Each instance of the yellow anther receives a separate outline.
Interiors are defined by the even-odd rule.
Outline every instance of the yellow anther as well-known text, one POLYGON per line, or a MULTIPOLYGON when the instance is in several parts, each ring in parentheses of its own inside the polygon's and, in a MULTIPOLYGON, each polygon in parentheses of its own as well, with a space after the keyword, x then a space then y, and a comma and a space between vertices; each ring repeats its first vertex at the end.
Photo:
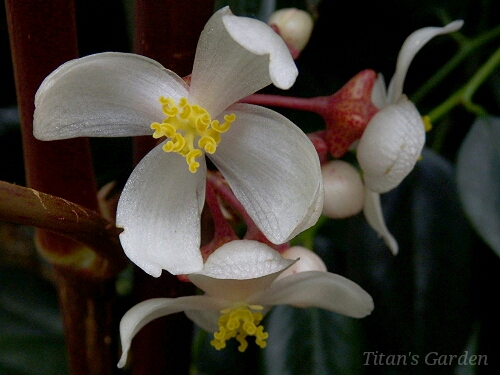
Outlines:
POLYGON ((155 122, 151 124, 151 129, 154 130, 153 137, 157 139, 163 137, 169 138, 162 148, 166 152, 175 152, 185 157, 190 171, 195 174, 200 165, 195 159, 203 156, 203 150, 209 154, 213 154, 221 140, 220 134, 226 132, 237 118, 234 114, 224 115, 224 121, 221 125, 218 120, 212 120, 210 114, 203 108, 197 105, 191 105, 185 97, 180 98, 177 104, 173 98, 161 96, 159 100, 162 106, 162 111, 167 117, 161 123, 155 122))
POLYGON ((153 132, 153 136, 156 140, 157 139, 161 137, 164 136, 164 135, 161 129, 161 124, 157 122, 155 122, 151 124, 150 127, 152 130, 155 130, 154 134, 153 132))
POLYGON ((424 125, 425 132, 429 132, 432 128, 432 124, 429 116, 423 116, 422 118, 424 125))
POLYGON ((183 108, 184 107, 189 104, 188 100, 186 99, 188 98, 182 97, 179 100, 179 106, 183 108))
POLYGON ((179 152, 184 148, 185 144, 185 139, 179 133, 175 133, 172 140, 169 141, 164 144, 163 149, 166 152, 179 152))
POLYGON ((196 128, 199 132, 203 132, 207 130, 210 125, 210 121, 211 119, 209 114, 208 113, 204 113, 198 117, 196 121, 196 128))
POLYGON ((163 111, 167 116, 172 117, 176 116, 179 112, 179 111, 177 107, 170 108, 168 105, 161 106, 163 111))
POLYGON ((229 115, 225 115, 224 118, 225 122, 221 124, 216 120, 212 121, 212 128, 217 131, 217 132, 222 133, 226 132, 230 127, 232 123, 236 120, 236 116, 233 114, 229 115))
POLYGON ((255 336, 255 343, 263 349, 266 345, 266 340, 269 334, 264 331, 264 327, 259 324, 263 318, 263 314, 259 312, 252 312, 252 310, 261 310, 264 308, 259 305, 239 305, 232 308, 221 310, 221 315, 218 322, 219 327, 219 331, 214 333, 214 338, 210 343, 218 350, 226 347, 226 341, 234 337, 240 344, 238 348, 239 352, 244 352, 248 346, 246 339, 247 336, 255 336))
POLYGON ((211 137, 207 136, 204 136, 199 140, 198 145, 199 147, 204 149, 207 153, 212 154, 216 151, 217 142, 211 137))
POLYGON ((189 117, 191 113, 191 106, 185 105, 187 106, 182 107, 182 111, 180 112, 179 117, 180 118, 184 120, 188 120, 189 117))

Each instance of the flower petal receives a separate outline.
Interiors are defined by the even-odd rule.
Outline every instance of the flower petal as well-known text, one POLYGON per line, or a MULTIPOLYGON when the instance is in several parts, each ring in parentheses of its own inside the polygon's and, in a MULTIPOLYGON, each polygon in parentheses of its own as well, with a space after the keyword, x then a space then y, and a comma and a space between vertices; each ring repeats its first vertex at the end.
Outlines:
POLYGON ((357 284, 339 275, 331 273, 318 271, 307 271, 292 275, 277 281, 268 289, 249 298, 248 303, 263 305, 275 305, 286 304, 301 307, 317 307, 345 315, 358 318, 364 317, 370 314, 374 307, 372 297, 357 284))
POLYGON ((119 201, 117 211, 117 226, 125 229, 120 235, 120 240, 127 256, 146 272, 155 277, 161 276, 162 268, 173 274, 185 274, 201 270, 203 265, 200 249, 200 218, 205 196, 206 166, 204 158, 200 158, 200 167, 196 173, 190 173, 184 157, 174 153, 165 153, 159 145, 143 158, 133 171, 124 188, 119 201))
POLYGON ((199 39, 191 81, 190 102, 198 104, 204 108, 214 117, 230 105, 243 98, 273 83, 278 87, 284 89, 291 87, 298 75, 298 71, 286 45, 279 35, 274 32, 268 25, 255 19, 234 16, 226 6, 214 14, 205 27, 199 39))
POLYGON ((222 135, 222 139, 215 153, 209 156, 214 162, 227 180, 237 198, 243 205, 258 227, 271 242, 278 244, 286 242, 297 234, 315 224, 321 213, 323 205, 323 185, 319 160, 316 150, 309 139, 297 126, 281 115, 266 108, 245 104, 237 104, 227 109, 236 114, 236 119, 229 131, 222 135))
POLYGON ((140 303, 131 308, 122 318, 120 324, 120 332, 122 351, 122 355, 117 365, 119 368, 123 367, 126 363, 128 353, 132 340, 139 330, 151 321, 160 317, 186 310, 212 310, 219 311, 227 306, 226 301, 206 296, 186 296, 188 297, 170 298, 160 298, 147 300, 140 303))
POLYGON ((383 74, 379 73, 372 89, 371 98, 372 103, 379 109, 383 108, 384 107, 388 104, 387 99, 387 91, 385 83, 383 74))
POLYGON ((237 240, 224 244, 208 257, 202 271, 189 275, 189 279, 198 287, 210 295, 227 299, 232 302, 244 301, 250 295, 268 287, 280 273, 293 264, 293 260, 284 259, 277 251, 260 242, 248 240, 237 240))
POLYGON ((219 330, 218 321, 221 315, 220 311, 210 310, 184 310, 185 315, 199 327, 208 332, 211 333, 217 332, 219 330))
POLYGON ((463 20, 456 20, 443 27, 428 27, 417 30, 414 32, 405 40, 398 56, 397 64, 395 73, 391 80, 388 89, 388 102, 393 103, 400 97, 403 92, 403 85, 409 67, 413 59, 420 49, 433 38, 438 35, 447 34, 459 30, 463 24, 463 20))
POLYGON ((371 119, 362 136, 357 148, 357 158, 363 173, 363 177, 366 185, 370 190, 382 193, 392 190, 411 172, 422 151, 425 141, 425 130, 423 121, 416 107, 403 94, 397 103, 385 107, 381 110, 371 119))
POLYGON ((314 252, 304 247, 298 246, 293 246, 280 254, 286 259, 292 259, 297 260, 294 264, 279 274, 276 280, 280 280, 281 279, 300 272, 311 271, 318 271, 327 272, 327 268, 325 264, 321 258, 314 252))
POLYGON ((382 237, 384 241, 394 255, 398 254, 399 247, 397 242, 390 232, 386 226, 382 211, 380 199, 380 194, 369 190, 370 189, 365 189, 365 195, 364 214, 367 221, 370 226, 376 231, 378 235, 382 237))
POLYGON ((153 121, 161 121, 165 116, 162 112, 161 105, 158 100, 160 96, 171 96, 177 99, 182 96, 187 96, 187 85, 174 73, 166 69, 154 60, 139 55, 112 52, 92 55, 70 61, 62 65, 50 74, 43 82, 35 95, 34 136, 41 140, 49 140, 64 139, 83 136, 105 137, 147 135, 152 133, 150 126, 153 121))
POLYGON ((236 240, 227 243, 215 250, 206 260, 202 271, 197 273, 217 279, 228 279, 243 280, 256 278, 280 272, 292 265, 295 261, 282 258, 279 252, 260 242, 251 240, 236 240))

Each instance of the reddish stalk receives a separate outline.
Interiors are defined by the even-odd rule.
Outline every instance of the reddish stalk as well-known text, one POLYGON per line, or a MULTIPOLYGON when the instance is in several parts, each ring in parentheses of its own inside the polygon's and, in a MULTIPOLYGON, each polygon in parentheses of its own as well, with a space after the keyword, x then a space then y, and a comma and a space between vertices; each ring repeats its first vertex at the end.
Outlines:
POLYGON ((284 96, 265 94, 253 94, 241 100, 241 102, 269 107, 278 107, 313 112, 323 116, 328 110, 330 99, 331 98, 326 96, 322 97, 306 98, 284 96))
POLYGON ((312 98, 299 98, 258 94, 252 95, 242 100, 243 102, 267 106, 280 107, 313 112, 322 116, 326 125, 326 130, 323 135, 330 154, 336 158, 340 158, 346 153, 353 142, 361 137, 367 125, 371 119, 378 111, 371 99, 372 90, 376 81, 377 74, 372 70, 367 69, 360 72, 348 81, 342 88, 332 95, 312 98))
POLYGON ((278 245, 271 243, 259 229, 251 217, 250 217, 241 203, 236 197, 229 186, 220 173, 209 173, 207 176, 207 182, 212 186, 214 190, 220 197, 228 202, 241 216, 246 226, 246 232, 243 239, 254 240, 264 243, 278 251, 283 251, 289 247, 289 243, 278 245))
MULTIPOLYGON (((43 79, 52 71, 64 62, 77 57, 77 43, 73 0, 6 0, 6 10, 22 130, 23 145, 28 186, 45 193, 66 199, 89 209, 97 211, 97 194, 88 141, 82 138, 64 141, 42 142, 35 139, 32 134, 32 123, 34 108, 34 96, 43 79)), ((110 346, 102 337, 102 333, 111 331, 110 320, 98 311, 111 311, 113 304, 111 296, 100 291, 102 286, 98 281, 84 285, 81 278, 95 277, 110 274, 101 269, 99 275, 93 274, 92 269, 82 272, 71 265, 65 269, 57 268, 57 274, 60 300, 64 319, 71 374, 110 374, 115 366, 116 353, 110 351, 110 346), (93 355, 81 356, 91 350, 93 355), (70 288, 71 292, 66 292, 70 288)), ((67 238, 45 230, 37 230, 37 246, 41 253, 71 258, 81 252, 83 245, 67 238)), ((104 254, 106 249, 100 249, 104 254)))
MULTIPOLYGON (((213 12, 214 2, 210 0, 176 0, 172 1, 148 0, 136 0, 135 5, 135 25, 134 52, 154 59, 181 76, 191 73, 198 38, 205 24, 213 12)), ((142 329, 134 339, 132 350, 132 372, 137 375, 146 374, 150 375, 161 374, 189 374, 192 324, 183 314, 176 314, 152 322, 142 329)), ((154 279, 137 268, 134 281, 136 302, 155 297, 168 297, 173 298, 194 293, 195 289, 191 284, 182 282, 165 271, 159 279, 154 279)), ((134 160, 136 164, 156 143, 152 137, 139 137, 134 140, 134 160)))
MULTIPOLYGON (((202 255, 205 261, 211 253, 224 244, 231 241, 239 239, 234 230, 224 215, 221 208, 221 204, 219 201, 213 185, 213 179, 207 178, 206 195, 206 206, 210 212, 210 215, 213 222, 214 232, 213 237, 209 243, 202 247, 202 255)), ((210 171, 209 174, 213 174, 210 171)))

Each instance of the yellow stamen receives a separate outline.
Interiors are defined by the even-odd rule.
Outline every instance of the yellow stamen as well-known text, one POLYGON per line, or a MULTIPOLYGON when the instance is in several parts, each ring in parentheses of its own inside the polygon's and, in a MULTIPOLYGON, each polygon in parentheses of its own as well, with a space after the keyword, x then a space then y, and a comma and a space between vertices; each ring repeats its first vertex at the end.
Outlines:
POLYGON ((175 152, 185 157, 189 168, 190 172, 195 173, 200 165, 195 159, 203 155, 202 149, 209 154, 213 154, 221 140, 220 134, 226 132, 236 119, 235 114, 225 115, 224 121, 221 125, 218 120, 211 120, 210 114, 204 109, 197 105, 191 105, 186 98, 181 97, 177 105, 172 97, 160 97, 159 101, 162 105, 162 111, 167 116, 162 123, 155 122, 151 124, 151 129, 154 130, 153 137, 156 139, 164 137, 170 138, 163 147, 164 152, 175 152))
POLYGON ((222 349, 226 347, 226 341, 234 337, 240 344, 238 348, 239 352, 244 352, 248 346, 246 339, 247 336, 255 336, 255 342, 259 347, 264 348, 267 344, 265 340, 268 338, 268 333, 264 331, 264 327, 259 324, 263 318, 263 314, 254 310, 262 310, 263 306, 255 305, 248 306, 246 305, 239 305, 232 308, 221 310, 221 315, 218 322, 219 327, 219 331, 214 333, 214 338, 210 343, 218 350, 222 349))

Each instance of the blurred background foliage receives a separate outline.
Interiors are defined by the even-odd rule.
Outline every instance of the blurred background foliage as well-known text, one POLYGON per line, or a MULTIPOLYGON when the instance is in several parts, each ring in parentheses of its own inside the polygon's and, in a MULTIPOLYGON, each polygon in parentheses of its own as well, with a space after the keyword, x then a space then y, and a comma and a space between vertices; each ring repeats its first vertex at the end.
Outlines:
MULTIPOLYGON (((193 372, 201 374, 464 374, 500 374, 497 338, 500 328, 500 320, 494 305, 500 280, 500 260, 492 249, 492 240, 480 230, 470 210, 465 214, 462 207, 475 204, 468 197, 476 191, 461 187, 462 204, 457 186, 456 169, 459 150, 476 118, 459 105, 434 124, 423 158, 401 186, 382 197, 387 225, 400 244, 400 254, 394 258, 361 214, 348 219, 327 221, 318 232, 314 247, 331 271, 344 275, 358 283, 372 295, 375 301, 375 312, 366 319, 356 320, 314 309, 299 310, 288 307, 276 307, 266 318, 265 325, 270 334, 268 347, 262 351, 252 347, 243 355, 231 347, 219 353, 211 349, 206 331, 194 330, 193 372), (427 366, 423 360, 428 352, 460 355, 464 353, 487 355, 488 366, 427 366), (365 365, 367 352, 420 357, 418 365, 394 366, 365 365), (435 134, 444 133, 443 142, 435 143, 435 134)), ((466 21, 461 33, 471 38, 500 25, 500 3, 492 0, 423 0, 418 2, 391 0, 372 2, 336 1, 276 0, 276 7, 295 7, 309 10, 316 18, 316 25, 309 43, 297 61, 300 74, 295 86, 284 94, 305 97, 332 94, 359 71, 369 68, 382 73, 388 81, 394 72, 397 55, 404 40, 414 30, 427 26, 440 26, 450 20, 461 18, 466 21)), ((56 295, 47 265, 37 257, 32 240, 32 229, 0 221, 0 374, 67 374, 66 355, 56 295)), ((131 51, 133 0, 75 0, 80 52, 81 56, 104 51, 131 51)), ((24 176, 15 91, 4 7, 0 11, 2 82, 0 86, 0 180, 24 185, 24 176)), ((486 222, 499 222, 500 132, 493 131, 485 137, 475 137, 461 154, 466 165, 460 164, 462 179, 481 183, 488 197, 478 196, 490 208, 486 222), (489 139, 490 148, 471 160, 489 139), (485 165, 490 173, 478 175, 485 165)), ((470 55, 432 91, 419 93, 417 106, 422 114, 428 113, 465 83, 500 45, 499 37, 470 55)), ((94 163, 100 186, 112 180, 125 181, 131 169, 131 143, 129 139, 92 139, 94 163)), ((410 68, 403 90, 411 98, 429 78, 457 52, 457 42, 451 36, 440 36, 431 42, 417 55, 410 68)), ((500 72, 497 68, 475 94, 474 101, 482 105, 491 117, 483 121, 497 129, 500 110, 500 72)), ((276 108, 306 131, 319 130, 325 125, 317 115, 276 108)), ((262 17, 268 11, 259 1, 228 1, 236 15, 262 17)), ((490 231, 495 239, 500 235, 494 226, 490 231)), ((272 86, 265 92, 278 93, 272 86)), ((216 8, 228 2, 217 1, 216 8)), ((474 213, 481 217, 484 211, 474 213)))

